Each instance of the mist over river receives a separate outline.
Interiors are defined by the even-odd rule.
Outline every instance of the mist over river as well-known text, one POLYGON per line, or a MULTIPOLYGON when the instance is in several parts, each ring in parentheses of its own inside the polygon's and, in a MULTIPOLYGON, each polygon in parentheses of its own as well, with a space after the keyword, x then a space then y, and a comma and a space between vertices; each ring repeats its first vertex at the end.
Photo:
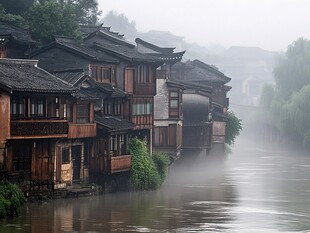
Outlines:
POLYGON ((233 148, 233 152, 223 165, 201 154, 197 156, 188 155, 172 166, 170 170, 168 179, 160 190, 152 192, 122 193, 107 194, 100 196, 56 200, 40 203, 28 203, 24 206, 21 216, 15 219, 0 220, 0 233, 26 232, 37 233, 76 232, 215 232, 310 232, 310 156, 300 155, 277 148, 247 141, 244 137, 239 139, 233 148))

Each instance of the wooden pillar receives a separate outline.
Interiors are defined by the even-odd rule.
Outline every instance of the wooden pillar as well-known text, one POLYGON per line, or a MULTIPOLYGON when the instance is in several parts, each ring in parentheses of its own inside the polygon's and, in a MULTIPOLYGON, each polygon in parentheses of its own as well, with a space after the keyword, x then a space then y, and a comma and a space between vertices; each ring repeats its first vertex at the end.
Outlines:
POLYGON ((122 155, 122 150, 121 143, 121 139, 122 135, 120 135, 122 134, 118 135, 118 145, 119 155, 122 155))
POLYGON ((85 154, 84 153, 84 148, 85 144, 86 143, 82 142, 81 149, 81 159, 80 163, 81 161, 80 172, 80 178, 83 182, 85 177, 84 172, 84 158, 85 154))

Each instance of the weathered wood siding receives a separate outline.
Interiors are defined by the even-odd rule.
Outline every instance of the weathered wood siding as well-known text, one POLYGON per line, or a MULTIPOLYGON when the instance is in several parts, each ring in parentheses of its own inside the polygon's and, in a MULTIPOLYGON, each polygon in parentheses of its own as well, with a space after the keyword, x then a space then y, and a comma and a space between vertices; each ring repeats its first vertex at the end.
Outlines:
POLYGON ((87 124, 69 124, 68 138, 80 138, 95 137, 96 135, 96 124, 94 123, 91 123, 87 124))
POLYGON ((89 71, 89 61, 87 58, 83 58, 71 52, 64 50, 66 49, 57 48, 53 47, 55 48, 51 48, 44 52, 40 54, 33 56, 32 59, 39 59, 38 66, 50 72, 68 69, 74 69, 78 68, 82 69, 87 72, 89 71))
POLYGON ((131 169, 131 155, 125 155, 121 156, 111 157, 111 173, 114 173, 128 171, 131 169))
POLYGON ((133 94, 134 90, 134 80, 135 70, 132 68, 126 68, 125 70, 124 87, 124 91, 128 93, 129 94, 133 94))
POLYGON ((214 121, 213 122, 213 130, 212 143, 225 143, 225 134, 226 122, 214 121))
POLYGON ((10 123, 11 135, 11 139, 24 139, 29 138, 27 139, 40 138, 58 138, 67 137, 68 133, 68 122, 65 120, 21 120, 17 121, 11 121, 10 123))
POLYGON ((156 92, 156 85, 153 83, 135 83, 134 90, 134 94, 137 95, 142 95, 155 96, 156 92))
POLYGON ((0 148, 4 147, 2 146, 4 142, 4 141, 10 137, 10 97, 8 94, 1 92, 0 95, 0 148))

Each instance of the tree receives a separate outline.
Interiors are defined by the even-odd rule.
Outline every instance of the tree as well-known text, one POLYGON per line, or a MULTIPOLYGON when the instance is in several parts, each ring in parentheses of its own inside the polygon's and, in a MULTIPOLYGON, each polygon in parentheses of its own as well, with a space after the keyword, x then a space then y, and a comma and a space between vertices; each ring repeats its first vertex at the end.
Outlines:
POLYGON ((0 20, 6 22, 10 23, 23 28, 28 28, 28 24, 24 18, 22 16, 18 15, 10 14, 12 13, 7 13, 5 8, 0 4, 0 20))
POLYGON ((100 15, 101 15, 101 11, 98 10, 98 1, 96 0, 59 0, 59 2, 62 7, 66 5, 67 4, 69 4, 73 6, 75 10, 75 13, 80 24, 96 24, 100 15))
POLYGON ((310 127, 310 85, 308 85, 303 87, 300 91, 293 93, 291 100, 288 102, 287 109, 287 116, 289 124, 290 125, 292 126, 296 136, 296 139, 302 142, 306 143, 308 140, 307 138, 309 133, 310 127))
POLYGON ((136 25, 135 21, 129 21, 129 19, 123 14, 118 14, 117 12, 113 11, 109 11, 103 19, 105 25, 113 27, 112 28, 112 30, 124 33, 127 36, 132 38, 136 37, 137 33, 136 25))
POLYGON ((33 5, 34 1, 35 0, 0 0, 0 3, 8 14, 19 15, 23 14, 24 13, 29 10, 32 5, 33 5))
POLYGON ((232 111, 228 111, 227 115, 227 119, 225 137, 225 142, 230 145, 233 144, 236 138, 240 133, 242 129, 242 120, 235 116, 235 115, 232 111))
POLYGON ((298 91, 305 85, 310 84, 310 41, 306 39, 300 38, 294 42, 290 45, 288 47, 287 51, 284 56, 279 59, 278 63, 274 69, 274 74, 276 82, 277 87, 279 90, 279 94, 284 98, 288 99, 294 91, 298 91))
POLYGON ((65 3, 62 7, 56 0, 47 0, 44 4, 38 3, 34 4, 30 9, 26 15, 26 19, 28 20, 30 29, 33 33, 33 38, 38 40, 43 43, 50 42, 52 38, 51 36, 54 34, 69 36, 75 38, 79 38, 78 23, 74 7, 70 4, 65 3))
POLYGON ((269 108, 271 104, 271 102, 275 94, 275 91, 273 86, 269 84, 265 84, 262 88, 262 89, 260 97, 260 105, 264 107, 269 108))

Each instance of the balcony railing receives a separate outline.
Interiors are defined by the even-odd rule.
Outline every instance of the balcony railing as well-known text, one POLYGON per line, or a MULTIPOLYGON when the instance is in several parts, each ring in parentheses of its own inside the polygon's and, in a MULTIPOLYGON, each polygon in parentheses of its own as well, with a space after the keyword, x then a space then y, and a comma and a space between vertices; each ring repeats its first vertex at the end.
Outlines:
POLYGON ((10 128, 11 126, 11 138, 29 138, 34 137, 38 138, 59 137, 66 137, 68 133, 68 122, 65 120, 32 120, 30 121, 24 120, 20 121, 11 121, 10 128))
POLYGON ((87 123, 85 124, 69 124, 69 127, 68 138, 82 138, 95 137, 96 135, 96 124, 94 123, 87 123))
POLYGON ((125 155, 121 156, 111 157, 111 174, 114 173, 128 171, 130 171, 131 167, 131 155, 125 155))
POLYGON ((148 129, 153 127, 153 116, 151 115, 140 115, 142 116, 138 115, 140 116, 132 116, 132 118, 131 122, 135 124, 135 128, 137 129, 141 129, 145 128, 148 129))

